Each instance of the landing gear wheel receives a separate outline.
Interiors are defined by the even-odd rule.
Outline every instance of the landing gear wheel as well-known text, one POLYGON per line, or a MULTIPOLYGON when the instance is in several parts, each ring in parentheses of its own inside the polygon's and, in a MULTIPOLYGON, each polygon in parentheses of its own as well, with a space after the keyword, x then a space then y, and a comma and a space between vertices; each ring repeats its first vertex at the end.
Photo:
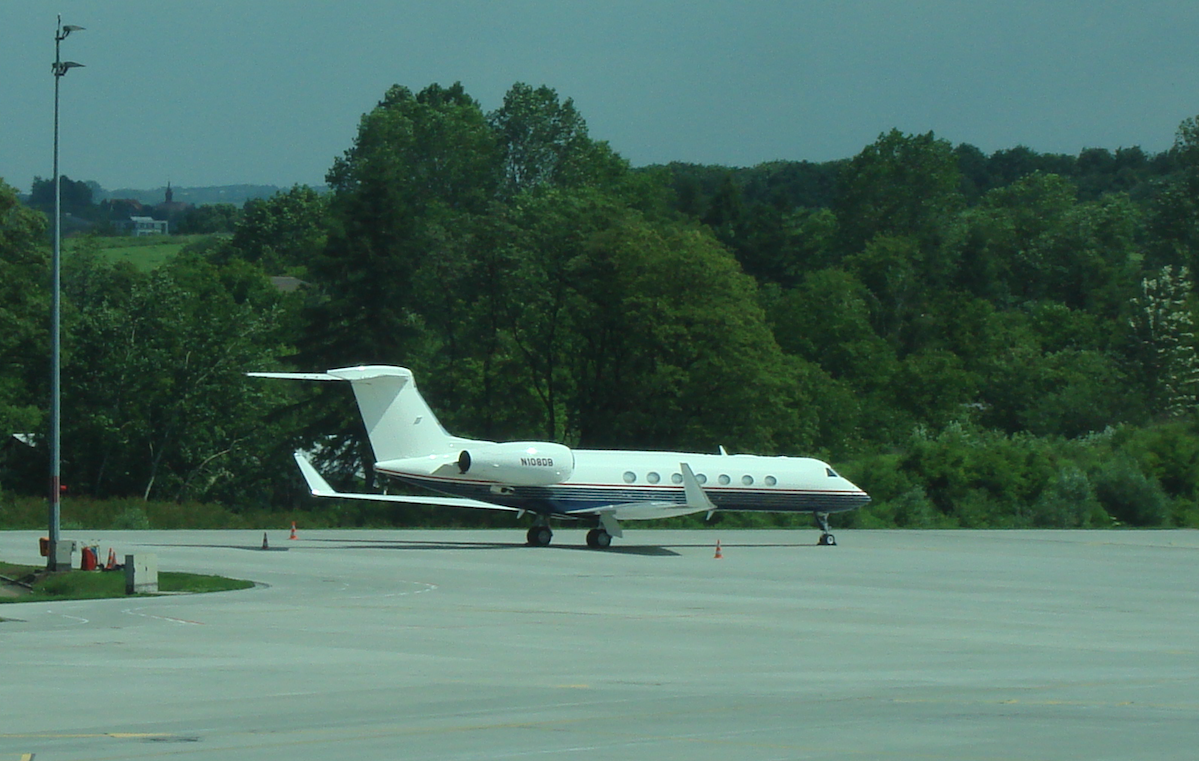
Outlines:
POLYGON ((547 526, 542 525, 531 527, 527 533, 527 544, 531 546, 548 546, 552 539, 552 530, 547 526))
POLYGON ((831 534, 823 534, 820 539, 818 543, 821 546, 836 546, 836 542, 835 537, 831 534))
POLYGON ((605 549, 610 546, 612 538, 610 534, 603 528, 597 528, 589 531, 586 536, 586 542, 588 547, 595 549, 605 549))

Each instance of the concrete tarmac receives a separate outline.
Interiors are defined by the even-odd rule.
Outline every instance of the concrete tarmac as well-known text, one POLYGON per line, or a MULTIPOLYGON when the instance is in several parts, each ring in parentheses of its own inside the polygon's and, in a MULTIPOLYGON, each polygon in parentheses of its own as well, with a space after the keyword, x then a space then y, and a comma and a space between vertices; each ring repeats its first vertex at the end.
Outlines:
MULTIPOLYGON (((160 568, 247 578, 259 583, 253 590, 205 595, 0 605, 0 760, 213 759, 662 759, 763 761, 775 759, 1187 759, 1199 755, 1199 531, 1005 532, 838 531, 839 547, 816 547, 817 531, 652 531, 630 526, 610 551, 586 550, 580 529, 558 528, 550 548, 523 547, 524 531, 330 531, 270 532, 271 551, 261 551, 261 531, 67 532, 66 537, 100 545, 100 555, 156 552, 160 568), (719 538, 724 558, 712 557, 719 538)), ((36 532, 0 532, 0 559, 38 564, 36 532)))

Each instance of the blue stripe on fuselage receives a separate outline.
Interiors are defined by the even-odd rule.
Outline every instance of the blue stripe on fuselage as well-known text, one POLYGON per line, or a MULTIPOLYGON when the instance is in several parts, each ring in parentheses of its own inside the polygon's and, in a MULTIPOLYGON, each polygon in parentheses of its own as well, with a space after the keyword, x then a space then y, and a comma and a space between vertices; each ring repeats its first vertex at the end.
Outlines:
MULTIPOLYGON (((381 471, 405 483, 445 494, 545 514, 564 514, 597 509, 608 505, 645 502, 669 502, 685 504, 683 486, 630 486, 562 483, 550 486, 514 486, 461 479, 431 478, 381 471), (492 487, 504 488, 505 494, 494 493, 492 487)), ((828 513, 852 510, 869 502, 869 497, 862 492, 770 489, 744 489, 728 487, 707 487, 703 490, 720 510, 754 512, 775 512, 828 513)))

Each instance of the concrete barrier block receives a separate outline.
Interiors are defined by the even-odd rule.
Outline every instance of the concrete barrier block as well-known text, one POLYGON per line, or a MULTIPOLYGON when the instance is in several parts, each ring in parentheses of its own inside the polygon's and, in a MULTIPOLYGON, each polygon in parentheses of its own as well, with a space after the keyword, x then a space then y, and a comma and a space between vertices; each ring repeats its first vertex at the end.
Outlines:
POLYGON ((60 540, 55 544, 56 555, 55 564, 57 571, 68 571, 72 569, 72 556, 75 550, 75 542, 71 540, 60 540))
POLYGON ((150 553, 125 555, 126 594, 158 593, 158 566, 156 554, 150 553))

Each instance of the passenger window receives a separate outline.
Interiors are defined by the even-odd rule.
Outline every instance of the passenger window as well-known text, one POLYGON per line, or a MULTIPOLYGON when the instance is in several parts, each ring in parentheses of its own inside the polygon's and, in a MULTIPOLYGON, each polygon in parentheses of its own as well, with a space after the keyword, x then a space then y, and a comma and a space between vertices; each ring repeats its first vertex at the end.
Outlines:
POLYGON ((655 472, 650 472, 647 476, 647 481, 652 484, 657 484, 660 480, 660 475, 655 472))
POLYGON ((696 474, 696 479, 699 484, 705 484, 707 480, 706 475, 702 474, 696 474))
POLYGON ((627 471, 624 473, 623 480, 627 483, 634 483, 636 480, 636 475, 631 471, 627 471))
POLYGON ((765 484, 768 486, 775 486, 777 483, 777 479, 773 476, 767 476, 765 479, 765 484))
POLYGON ((754 481, 753 477, 749 475, 744 475, 741 480, 744 485, 748 486, 753 485, 754 481))
POLYGON ((672 483, 677 484, 681 484, 683 480, 682 474, 678 473, 674 473, 671 477, 672 483))
POLYGON ((729 476, 725 474, 721 474, 718 478, 719 484, 724 485, 728 485, 731 480, 729 476))

